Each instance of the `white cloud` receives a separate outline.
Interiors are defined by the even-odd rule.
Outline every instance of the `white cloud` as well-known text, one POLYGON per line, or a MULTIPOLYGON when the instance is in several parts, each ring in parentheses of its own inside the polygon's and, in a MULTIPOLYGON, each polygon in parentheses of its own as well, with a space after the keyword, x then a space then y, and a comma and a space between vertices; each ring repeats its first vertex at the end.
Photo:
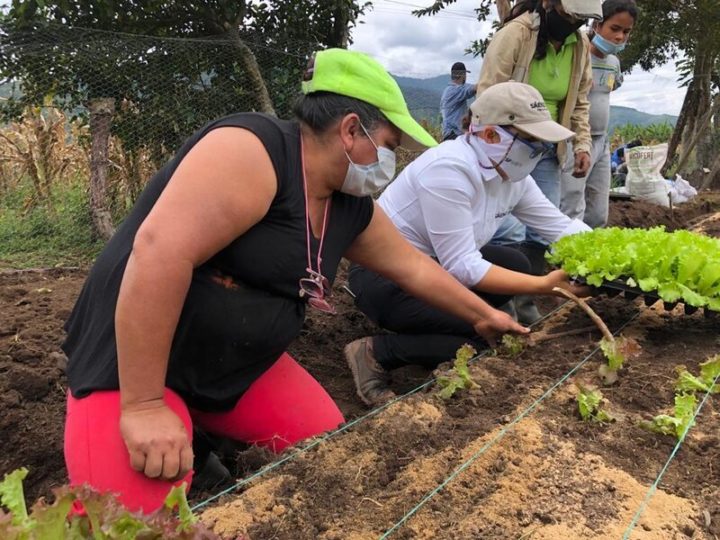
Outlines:
POLYGON ((611 95, 611 101, 613 105, 618 105, 632 107, 645 112, 659 114, 679 114, 686 91, 686 87, 680 87, 674 63, 672 62, 648 72, 635 68, 630 74, 625 76, 625 81, 622 87, 611 95))
MULTIPOLYGON (((428 78, 449 73, 450 66, 457 61, 463 61, 472 73, 468 78, 469 82, 475 81, 482 61, 464 53, 472 41, 486 37, 491 30, 490 22, 478 23, 473 14, 478 4, 477 0, 459 0, 435 16, 418 18, 410 14, 412 10, 429 4, 429 0, 375 0, 373 9, 361 18, 362 23, 353 32, 354 43, 350 48, 371 54, 395 75, 419 78, 428 78)), ((672 62, 646 73, 638 67, 626 76, 624 86, 612 94, 612 104, 630 107, 649 113, 678 115, 685 95, 685 88, 680 88, 675 71, 675 66, 672 62)))
POLYGON ((434 16, 418 18, 412 15, 413 4, 420 6, 425 0, 400 0, 396 3, 385 0, 376 0, 373 9, 360 20, 364 21, 353 32, 354 43, 350 48, 370 54, 396 75, 420 78, 427 78, 448 73, 453 62, 463 61, 474 76, 480 67, 480 59, 465 54, 465 50, 473 40, 484 38, 490 32, 490 23, 480 24, 473 15, 478 0, 459 0, 449 8, 434 16))

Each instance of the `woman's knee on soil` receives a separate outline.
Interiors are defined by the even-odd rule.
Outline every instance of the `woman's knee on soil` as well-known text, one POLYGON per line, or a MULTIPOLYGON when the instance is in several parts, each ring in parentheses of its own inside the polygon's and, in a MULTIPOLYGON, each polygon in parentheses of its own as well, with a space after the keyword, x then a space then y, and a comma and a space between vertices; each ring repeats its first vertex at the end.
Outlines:
MULTIPOLYGON (((78 399, 68 393, 64 443, 64 453, 70 484, 75 485, 87 484, 98 491, 116 493, 120 501, 131 510, 149 513, 161 507, 167 494, 173 486, 185 482, 189 490, 193 475, 193 470, 180 481, 175 483, 150 478, 132 468, 129 454, 119 427, 121 409, 119 391, 95 391, 86 397, 78 399)), ((187 407, 178 395, 167 389, 164 396, 167 405, 180 417, 188 431, 188 436, 192 438, 192 425, 187 407)))
POLYGON ((239 399, 232 410, 224 412, 207 412, 193 411, 193 417, 199 426, 211 433, 266 448, 273 452, 279 453, 287 447, 305 439, 336 428, 346 420, 332 398, 317 380, 285 352, 271 367, 256 380, 239 399))

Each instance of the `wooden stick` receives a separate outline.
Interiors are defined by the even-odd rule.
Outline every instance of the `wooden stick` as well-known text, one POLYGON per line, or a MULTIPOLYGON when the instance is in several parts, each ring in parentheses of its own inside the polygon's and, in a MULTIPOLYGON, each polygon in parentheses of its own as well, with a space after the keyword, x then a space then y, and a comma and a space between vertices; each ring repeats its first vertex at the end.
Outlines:
POLYGON ((556 292, 575 302, 579 306, 580 306, 597 326, 600 330, 605 338, 610 342, 616 342, 614 337, 606 325, 593 309, 583 300, 579 298, 568 290, 558 287, 554 287, 552 292, 556 292))

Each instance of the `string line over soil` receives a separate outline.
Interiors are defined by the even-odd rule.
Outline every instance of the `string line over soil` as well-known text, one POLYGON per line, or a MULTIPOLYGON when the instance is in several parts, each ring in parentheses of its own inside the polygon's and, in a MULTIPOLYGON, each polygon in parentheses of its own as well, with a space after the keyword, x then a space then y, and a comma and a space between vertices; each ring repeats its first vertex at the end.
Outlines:
MULTIPOLYGON (((313 440, 312 442, 281 459, 273 462, 263 467, 255 473, 243 479, 231 486, 208 498, 190 508, 194 512, 206 506, 217 499, 234 491, 280 466, 285 463, 289 462, 322 443, 374 416, 394 404, 418 392, 433 383, 436 379, 432 379, 406 393, 401 395, 373 410, 343 425, 339 428, 313 440)), ((474 361, 486 355, 490 351, 484 351, 472 359, 474 361)))
POLYGON ((679 451, 679 450, 691 428, 695 423, 696 418, 699 416, 704 405, 712 393, 712 390, 720 378, 720 374, 718 374, 713 381, 696 410, 686 428, 678 440, 664 465, 656 478, 648 490, 642 502, 625 532, 623 536, 622 540, 630 540, 630 535, 637 525, 640 519, 660 484, 662 478, 679 451))
MULTIPOLYGON (((345 424, 339 428, 313 440, 312 442, 279 460, 273 462, 263 467, 256 472, 225 489, 203 500, 191 507, 193 513, 225 495, 229 494, 243 486, 284 464, 291 461, 320 444, 380 413, 395 403, 403 400, 436 382, 436 377, 431 379, 365 414, 345 424)), ((538 325, 551 317, 565 306, 566 302, 564 302, 532 324, 530 328, 538 325)), ((491 353, 493 349, 486 349, 468 361, 473 363, 491 353)))
MULTIPOLYGON (((569 371, 565 374, 513 420, 504 426, 498 433, 467 460, 460 465, 436 487, 425 495, 417 504, 377 540, 385 540, 401 527, 428 502, 489 449, 502 439, 512 428, 532 412, 560 386, 592 358, 602 348, 598 345, 569 371)), ((616 335, 620 332, 639 316, 647 307, 633 315, 612 334, 616 335)))

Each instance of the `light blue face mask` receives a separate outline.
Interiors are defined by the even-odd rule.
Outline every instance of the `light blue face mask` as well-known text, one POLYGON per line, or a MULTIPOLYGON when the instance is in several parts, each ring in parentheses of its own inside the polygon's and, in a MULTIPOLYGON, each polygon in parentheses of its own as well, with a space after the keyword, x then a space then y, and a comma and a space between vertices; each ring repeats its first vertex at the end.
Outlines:
POLYGON ((609 41, 603 38, 599 33, 595 32, 592 41, 593 45, 601 52, 606 55, 611 54, 617 54, 624 50, 626 46, 626 41, 620 44, 616 44, 609 41))

